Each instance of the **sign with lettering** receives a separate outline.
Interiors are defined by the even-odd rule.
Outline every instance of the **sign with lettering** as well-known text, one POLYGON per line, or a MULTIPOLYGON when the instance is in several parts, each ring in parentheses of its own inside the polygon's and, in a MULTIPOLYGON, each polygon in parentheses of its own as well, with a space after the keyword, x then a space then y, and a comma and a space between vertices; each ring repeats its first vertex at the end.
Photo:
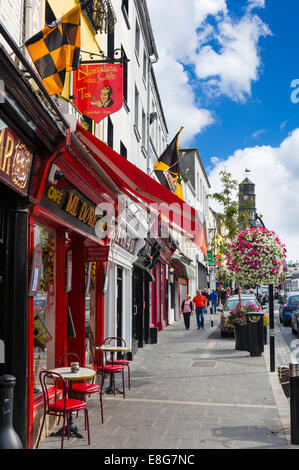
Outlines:
POLYGON ((207 254, 207 258, 204 256, 205 261, 208 261, 208 265, 212 267, 215 266, 216 266, 216 259, 215 255, 211 252, 208 251, 207 254))
POLYGON ((46 186, 41 201, 42 206, 79 228, 95 236, 95 227, 99 217, 96 213, 96 205, 89 200, 85 196, 72 186, 65 180, 58 181, 56 185, 49 183, 46 186))
POLYGON ((123 65, 119 64, 96 64, 80 65, 79 70, 73 73, 74 81, 73 89, 74 103, 81 113, 89 117, 98 123, 107 116, 121 109, 123 102, 123 65))
POLYGON ((115 238, 115 242, 120 246, 131 254, 134 254, 137 240, 129 235, 124 227, 120 226, 117 230, 117 233, 115 238))
POLYGON ((9 128, 4 128, 0 130, 0 180, 19 193, 25 196, 28 194, 28 186, 29 178, 32 162, 32 153, 9 128))
POLYGON ((105 246, 96 245, 92 246, 86 246, 86 262, 98 261, 99 262, 105 262, 109 259, 108 258, 110 246, 105 246))

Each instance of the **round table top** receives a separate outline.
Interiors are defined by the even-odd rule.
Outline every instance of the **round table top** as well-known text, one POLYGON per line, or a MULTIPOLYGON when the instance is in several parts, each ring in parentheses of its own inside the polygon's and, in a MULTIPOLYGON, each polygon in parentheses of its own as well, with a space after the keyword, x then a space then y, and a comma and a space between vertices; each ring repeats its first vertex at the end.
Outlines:
POLYGON ((132 350, 132 348, 128 347, 117 346, 109 345, 104 345, 99 347, 103 352, 107 351, 108 352, 128 352, 132 350))
POLYGON ((50 371, 55 372, 61 375, 64 379, 73 381, 87 379, 94 377, 96 375, 96 371, 93 369, 84 367, 80 367, 78 372, 72 372, 70 367, 62 367, 58 368, 55 368, 50 371))

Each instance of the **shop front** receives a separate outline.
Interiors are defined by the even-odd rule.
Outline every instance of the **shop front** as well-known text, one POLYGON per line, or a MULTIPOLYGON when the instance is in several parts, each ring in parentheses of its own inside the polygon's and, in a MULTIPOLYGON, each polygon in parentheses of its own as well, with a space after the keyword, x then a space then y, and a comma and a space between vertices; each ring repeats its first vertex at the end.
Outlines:
POLYGON ((186 296, 189 292, 188 287, 188 271, 186 266, 179 258, 173 257, 170 264, 171 270, 171 281, 172 279, 171 289, 173 293, 173 298, 172 303, 174 311, 174 320, 177 321, 181 319, 181 305, 186 296))
MULTIPOLYGON (((29 362, 28 366, 29 386, 28 399, 29 421, 28 431, 29 441, 32 447, 40 429, 43 404, 43 400, 39 380, 39 374, 42 369, 50 369, 58 366, 61 356, 70 352, 75 353, 79 356, 81 365, 92 366, 89 344, 90 333, 97 344, 102 344, 104 333, 104 309, 103 290, 109 252, 108 239, 103 231, 103 237, 99 236, 99 227, 104 228, 101 223, 104 213, 101 209, 101 203, 115 204, 116 196, 101 178, 83 160, 76 159, 75 148, 56 158, 54 165, 50 169, 39 205, 33 206, 30 212, 29 253, 30 277, 29 282, 28 348, 29 362)), ((48 433, 53 423, 50 419, 44 432, 48 433)))
POLYGON ((134 350, 136 352, 138 348, 143 347, 144 344, 152 343, 156 342, 156 333, 155 328, 151 327, 152 320, 151 315, 152 315, 153 295, 153 290, 152 286, 155 281, 152 271, 160 252, 160 243, 149 237, 145 239, 145 246, 139 251, 137 260, 135 261, 133 271, 133 319, 132 327, 134 350))
POLYGON ((169 317, 169 284, 168 280, 169 276, 169 267, 172 261, 172 255, 178 247, 171 237, 160 239, 161 246, 158 260, 153 271, 154 280, 152 288, 152 323, 151 327, 156 328, 160 331, 164 329, 168 325, 169 317))
MULTIPOLYGON (((58 125, 50 112, 24 77, 2 46, 0 52, 0 194, 0 301, 0 338, 4 345, 5 359, 0 365, 0 374, 12 374, 16 379, 14 394, 14 408, 13 425, 21 440, 24 448, 27 448, 28 402, 28 380, 29 362, 27 345, 28 341, 28 255, 30 223, 30 209, 38 202, 40 189, 51 160, 60 152, 60 144, 64 141, 68 126, 62 119, 58 125)), ((50 109, 52 104, 47 102, 50 109)), ((15 46, 11 41, 11 47, 15 46)))
POLYGON ((135 238, 120 230, 110 252, 108 265, 109 267, 109 278, 105 295, 105 337, 111 336, 114 337, 121 337, 125 340, 127 347, 132 347, 132 288, 133 290, 132 281, 133 264, 136 258, 137 244, 140 242, 135 238))

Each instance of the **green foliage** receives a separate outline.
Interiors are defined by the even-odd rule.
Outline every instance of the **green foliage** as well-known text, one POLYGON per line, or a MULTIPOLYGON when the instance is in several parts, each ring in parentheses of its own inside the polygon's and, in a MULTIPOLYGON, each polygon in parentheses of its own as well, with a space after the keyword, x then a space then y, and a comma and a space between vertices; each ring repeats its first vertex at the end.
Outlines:
POLYGON ((209 196, 209 197, 217 202, 222 208, 222 212, 219 214, 222 231, 223 242, 220 250, 222 254, 226 254, 231 242, 239 232, 239 224, 238 215, 239 205, 235 198, 235 194, 238 189, 238 181, 233 179, 231 173, 225 169, 220 172, 220 179, 223 188, 221 192, 216 192, 209 196))

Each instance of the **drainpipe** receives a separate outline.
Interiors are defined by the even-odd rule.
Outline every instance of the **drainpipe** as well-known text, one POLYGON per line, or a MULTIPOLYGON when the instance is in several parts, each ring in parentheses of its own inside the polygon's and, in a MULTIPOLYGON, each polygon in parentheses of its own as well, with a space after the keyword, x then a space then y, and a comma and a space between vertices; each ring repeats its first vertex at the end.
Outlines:
MULTIPOLYGON (((32 36, 33 32, 33 12, 32 14, 33 6, 33 1, 31 0, 25 0, 25 6, 24 4, 25 12, 25 19, 24 38, 24 42, 26 41, 32 36)), ((25 52, 26 59, 30 61, 31 63, 31 59, 27 50, 27 48, 24 48, 25 52)))

